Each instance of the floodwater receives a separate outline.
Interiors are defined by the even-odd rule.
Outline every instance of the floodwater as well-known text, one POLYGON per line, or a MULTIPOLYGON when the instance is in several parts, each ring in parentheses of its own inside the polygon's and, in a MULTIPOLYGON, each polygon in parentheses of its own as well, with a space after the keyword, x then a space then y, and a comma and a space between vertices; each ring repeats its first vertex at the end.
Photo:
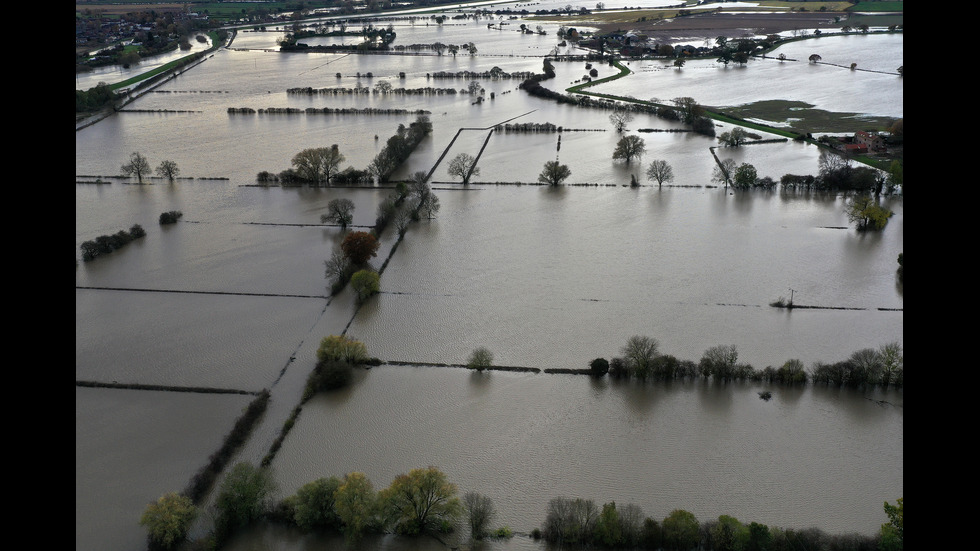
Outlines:
MULTIPOLYGON (((903 339, 903 289, 895 282, 896 257, 903 249, 903 200, 885 199, 895 215, 881 233, 862 235, 847 226, 843 196, 782 191, 735 193, 711 185, 713 140, 688 133, 642 133, 648 153, 630 166, 610 160, 617 139, 605 111, 577 109, 526 96, 513 80, 478 80, 492 98, 474 106, 471 96, 298 96, 285 93, 288 87, 370 86, 383 79, 398 87, 467 87, 470 79, 433 79, 435 71, 537 71, 556 38, 487 30, 485 20, 459 26, 399 28, 399 42, 434 42, 440 32, 468 38, 479 46, 478 56, 365 56, 263 52, 276 33, 239 33, 241 51, 223 50, 126 107, 158 113, 122 112, 76 133, 76 310, 76 380, 274 392, 267 419, 294 408, 320 338, 346 330, 383 361, 459 363, 478 345, 490 348, 498 365, 583 369, 595 357, 611 358, 632 334, 656 337, 663 352, 696 362, 709 346, 735 343, 742 360, 760 368, 797 358, 808 364, 842 360, 855 351, 903 339), (228 107, 312 107, 428 109, 434 130, 395 176, 431 169, 460 128, 465 128, 447 156, 479 153, 491 126, 504 121, 550 123, 584 131, 547 134, 492 133, 479 162, 480 173, 466 189, 438 166, 431 180, 442 207, 435 219, 412 225, 381 276, 382 293, 356 311, 349 291, 330 299, 322 265, 342 240, 340 229, 319 225, 329 200, 345 196, 355 202, 354 226, 369 227, 388 189, 257 187, 255 174, 285 170, 300 149, 338 144, 349 166, 364 168, 409 115, 229 115, 228 107), (138 185, 111 178, 136 150, 155 166, 165 159, 177 161, 183 179, 138 185), (80 261, 80 243, 141 224, 148 236, 94 262, 80 261), (545 160, 569 164, 573 186, 497 185, 497 181, 534 183, 545 160), (657 157, 674 165, 676 187, 657 188, 644 178, 645 164, 657 157), (842 309, 779 311, 767 304, 792 292, 797 303, 842 309), (157 216, 172 209, 184 212, 179 224, 159 226, 157 216), (634 173, 645 186, 625 187, 634 173)), ((675 508, 689 509, 702 521, 727 513, 747 522, 872 534, 885 519, 880 504, 903 496, 903 393, 776 388, 772 402, 758 400, 756 385, 623 385, 581 377, 387 366, 360 373, 354 386, 310 401, 273 464, 283 498, 314 478, 364 470, 378 488, 411 468, 437 465, 461 488, 493 496, 502 523, 524 533, 543 523, 547 500, 560 495, 635 504, 659 520, 675 508)), ((137 522, 144 506, 167 491, 180 491, 218 447, 251 396, 81 388, 76 391, 76 549, 134 549, 146 536, 137 522)), ((901 116, 901 85, 881 92, 888 106, 848 94, 805 96, 813 75, 800 63, 782 76, 783 99, 813 101, 822 109, 901 116)), ((816 174, 818 150, 790 142, 718 150, 719 157, 755 164, 760 175, 816 174)), ((331 547, 299 534, 264 528, 235 543, 237 549, 310 549, 331 547)), ((699 86, 674 92, 712 105, 736 70, 705 69, 699 86)), ((678 83, 671 71, 651 71, 614 81, 620 87, 637 77, 637 98, 678 83)), ((260 426, 244 459, 259 461, 280 425, 260 426)), ((441 544, 380 538, 363 545, 379 549, 427 549, 441 544)), ((582 77, 586 68, 579 63, 558 64, 555 89, 582 77)), ((638 116, 629 129, 681 127, 652 117, 638 116)), ((395 244, 389 230, 373 265, 379 268, 395 244)), ((489 549, 538 548, 525 537, 489 549)), ((882 68, 901 65, 901 41, 892 51, 882 68)), ((766 72, 777 64, 766 60, 737 70, 766 72)))

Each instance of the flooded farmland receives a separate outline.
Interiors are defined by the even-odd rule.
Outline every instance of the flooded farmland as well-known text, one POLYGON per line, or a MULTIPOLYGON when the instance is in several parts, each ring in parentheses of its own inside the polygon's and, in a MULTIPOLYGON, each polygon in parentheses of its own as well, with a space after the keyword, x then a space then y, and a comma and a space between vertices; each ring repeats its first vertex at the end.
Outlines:
MULTIPOLYGON (((470 95, 295 95, 287 89, 370 86, 466 88, 471 79, 432 79, 437 71, 534 71, 557 43, 551 24, 545 37, 490 30, 482 20, 443 26, 398 23, 398 43, 474 42, 480 49, 473 57, 270 53, 279 34, 240 32, 231 46, 134 101, 125 110, 76 133, 76 381, 272 392, 270 411, 237 459, 259 462, 300 396, 320 338, 345 331, 385 362, 462 363, 478 345, 492 349, 497 365, 582 369, 595 357, 613 358, 632 334, 655 337, 663 352, 696 362, 708 347, 731 343, 757 369, 798 358, 806 364, 841 361, 857 350, 903 340, 903 294, 894 274, 903 246, 903 198, 883 200, 896 213, 882 232, 861 234, 847 222, 844 195, 783 190, 732 192, 711 182, 717 141, 688 132, 642 132, 648 151, 629 166, 610 158, 618 138, 604 110, 578 108, 528 96, 513 79, 478 79, 489 99, 476 105, 470 95), (438 165, 430 182, 442 206, 434 219, 413 223, 395 250, 395 231, 384 232, 375 269, 388 259, 379 294, 357 309, 350 289, 331 299, 323 265, 344 238, 340 228, 319 222, 332 198, 355 202, 353 226, 366 230, 392 185, 324 188, 257 186, 258 171, 282 172, 300 149, 337 144, 348 166, 364 169, 409 115, 228 114, 229 108, 337 107, 426 110, 434 131, 393 175, 395 181, 432 168, 462 127, 447 156, 480 153, 480 173, 465 187, 438 165), (179 163, 182 179, 141 184, 114 177, 133 151, 143 152, 154 166, 166 158, 179 163), (81 242, 141 224, 147 236, 92 262, 80 260, 81 242), (545 161, 556 159, 572 169, 568 184, 555 189, 534 185, 545 161), (535 134, 488 131, 505 121, 559 124, 573 131, 535 134), (652 159, 669 160, 677 177, 661 189, 644 177, 652 159), (789 311, 769 307, 769 302, 793 292, 796 303, 822 307, 789 311), (161 227, 159 213, 181 210, 181 222, 161 227), (643 186, 627 187, 634 173, 643 186)), ((454 368, 385 365, 358 373, 351 387, 309 401, 272 465, 282 498, 315 478, 362 470, 380 488, 410 468, 438 465, 460 489, 492 496, 502 524, 525 534, 543 523, 548 499, 563 496, 636 504, 657 519, 680 507, 707 521, 723 514, 771 525, 873 534, 885 520, 880 505, 903 494, 903 392, 773 388, 773 401, 758 400, 756 383, 639 384, 544 373, 476 373, 454 368)), ((145 505, 168 491, 180 491, 217 448, 252 397, 244 395, 76 387, 76 549, 142 549, 146 532, 137 523, 145 505)), ((648 99, 690 96, 707 105, 732 106, 761 99, 799 100, 833 111, 902 118, 902 86, 899 78, 805 63, 808 54, 890 70, 902 64, 902 35, 825 38, 786 45, 789 63, 757 59, 738 69, 700 61, 675 72, 658 62, 631 62, 633 75, 596 87, 596 91, 648 99)), ((817 173, 819 152, 813 145, 785 142, 716 150, 720 157, 753 164, 761 177, 817 173)), ((334 543, 266 527, 232 543, 234 549, 329 549, 334 543)), ((583 76, 585 62, 556 63, 557 78, 544 83, 560 90, 583 76)), ((367 549, 437 549, 441 544, 382 538, 359 544, 367 549)), ((681 124, 640 114, 627 129, 683 129, 681 124)), ((542 545, 517 537, 487 549, 540 549, 542 545)))

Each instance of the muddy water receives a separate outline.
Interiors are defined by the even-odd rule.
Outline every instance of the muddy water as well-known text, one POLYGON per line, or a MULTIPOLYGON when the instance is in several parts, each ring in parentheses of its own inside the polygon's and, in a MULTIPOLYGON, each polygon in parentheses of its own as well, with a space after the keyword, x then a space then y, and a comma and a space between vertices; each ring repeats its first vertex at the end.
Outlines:
MULTIPOLYGON (((406 70, 405 87, 468 85, 468 80, 436 81, 425 74, 439 70, 540 70, 541 59, 510 57, 511 38, 499 38, 500 57, 369 57, 224 51, 131 105, 135 109, 191 110, 195 113, 120 113, 76 134, 76 179, 115 175, 132 151, 142 151, 155 167, 162 159, 175 159, 186 179, 140 186, 76 184, 76 256, 81 242, 141 223, 148 237, 76 270, 76 379, 256 390, 275 385, 284 370, 311 368, 310 342, 346 326, 353 313, 349 299, 327 305, 323 263, 342 238, 338 229, 317 226, 329 200, 345 196, 356 203, 354 225, 370 225, 386 190, 252 188, 259 170, 282 171, 299 149, 337 143, 350 165, 363 169, 397 127, 415 116, 229 116, 227 107, 386 107, 431 110, 434 131, 399 173, 430 169, 460 127, 484 127, 513 118, 604 131, 563 134, 560 153, 555 135, 492 135, 481 160, 479 182, 535 181, 544 161, 557 157, 573 169, 569 183, 601 185, 561 188, 453 184, 441 166, 434 187, 443 207, 436 220, 412 226, 382 278, 383 292, 358 312, 349 330, 376 356, 389 360, 460 362, 476 345, 491 348, 499 364, 579 368, 596 356, 612 357, 632 333, 657 337, 664 352, 696 361, 709 345, 737 344, 741 359, 759 368, 787 360, 836 361, 856 350, 903 339, 902 292, 894 282, 895 258, 903 248, 903 202, 887 201, 896 214, 882 234, 860 235, 847 228, 842 197, 778 192, 735 194, 710 186, 712 140, 685 133, 647 133, 648 160, 667 158, 684 188, 621 187, 644 168, 610 161, 617 138, 604 112, 578 110, 522 95, 512 80, 481 83, 496 99, 472 106, 469 97, 300 97, 284 93, 289 86, 355 86, 358 71, 393 79, 406 70), (779 312, 765 305, 794 288, 797 303, 855 309, 779 312), (161 228, 159 212, 182 210, 182 222, 161 228)), ((559 494, 638 503, 647 515, 662 517, 673 507, 688 508, 704 520, 723 513, 768 524, 871 532, 881 523, 881 502, 902 495, 902 408, 869 401, 861 394, 820 391, 778 392, 772 403, 759 402, 753 387, 622 388, 577 377, 494 374, 478 379, 457 370, 384 368, 370 371, 344 394, 321 397, 301 419, 275 466, 285 494, 319 476, 364 469, 380 487, 401 471, 433 462, 463 488, 491 493, 512 529, 528 530, 540 523, 547 499, 559 494)), ((246 400, 185 400, 164 392, 162 407, 141 391, 117 391, 125 403, 108 416, 92 405, 106 398, 76 398, 76 432, 107 430, 106 445, 76 445, 77 503, 78 548, 129 548, 145 534, 135 522, 144 505, 165 491, 179 490, 219 445, 246 400), (111 463, 105 450, 122 441, 140 452, 111 463), (158 442, 185 442, 189 424, 206 433, 191 450, 158 442), (209 422, 122 423, 144 417, 205 420, 209 422), (179 461, 187 464, 160 479, 150 476, 179 461)), ((811 147, 786 142, 722 153, 757 166, 761 175, 816 173, 818 153, 811 147)), ((485 27, 468 29, 482 52, 496 49, 485 27)), ((475 134, 458 142, 459 152, 476 153, 486 136, 475 134)), ((303 385, 293 388, 270 407, 290 410, 303 385)), ((673 124, 648 118, 634 121, 633 128, 671 128, 673 124)), ((724 72, 713 71, 703 90, 724 84, 724 72)), ((568 82, 581 77, 583 63, 562 72, 568 82)), ((819 107, 832 109, 843 100, 828 96, 819 107)), ((270 427, 256 438, 270 440, 279 427, 270 427)), ((809 76, 793 76, 802 91, 809 76)))

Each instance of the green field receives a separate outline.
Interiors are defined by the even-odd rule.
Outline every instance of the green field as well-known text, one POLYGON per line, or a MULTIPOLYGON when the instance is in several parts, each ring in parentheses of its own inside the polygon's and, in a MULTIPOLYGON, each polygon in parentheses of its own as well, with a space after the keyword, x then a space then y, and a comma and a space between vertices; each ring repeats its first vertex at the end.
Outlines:
POLYGON ((903 1, 892 1, 866 2, 859 2, 847 11, 870 12, 903 12, 903 1))

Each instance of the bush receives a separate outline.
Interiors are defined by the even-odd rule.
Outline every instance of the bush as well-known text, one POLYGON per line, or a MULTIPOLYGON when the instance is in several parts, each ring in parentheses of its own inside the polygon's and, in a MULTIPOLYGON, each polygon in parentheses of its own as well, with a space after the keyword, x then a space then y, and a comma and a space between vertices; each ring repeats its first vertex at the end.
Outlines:
POLYGON ((601 377, 609 372, 609 362, 603 358, 595 358, 590 364, 590 368, 593 375, 597 377, 601 377))
POLYGON ((320 528, 333 529, 339 529, 341 525, 340 519, 334 509, 334 497, 335 493, 342 483, 340 479, 336 477, 322 478, 306 484, 300 488, 291 500, 293 511, 293 520, 299 528, 308 529, 320 528))
POLYGON ((159 221, 160 224, 163 225, 176 223, 178 219, 182 217, 182 212, 178 211, 169 211, 160 214, 159 221))
POLYGON ((310 398, 319 391, 323 391, 332 390, 345 387, 349 384, 353 376, 352 364, 346 362, 333 360, 325 360, 317 363, 313 371, 308 378, 306 387, 304 393, 304 401, 310 398))
POLYGON ((140 525, 147 527, 149 544, 151 549, 171 549, 185 540, 190 526, 197 514, 197 509, 188 497, 171 492, 162 496, 155 502, 148 505, 140 520, 140 525))
POLYGON ((353 288, 357 294, 358 300, 360 302, 379 292, 380 287, 379 282, 379 274, 372 270, 363 269, 353 274, 350 281, 353 288))
POLYGON ((331 335, 322 339, 316 354, 318 361, 322 362, 327 361, 335 361, 344 362, 353 365, 362 363, 368 358, 365 345, 358 341, 354 340, 342 335, 340 336, 331 335))
POLYGON ((491 366, 493 361, 493 355, 486 347, 479 347, 471 353, 467 365, 467 367, 481 371, 491 366))

